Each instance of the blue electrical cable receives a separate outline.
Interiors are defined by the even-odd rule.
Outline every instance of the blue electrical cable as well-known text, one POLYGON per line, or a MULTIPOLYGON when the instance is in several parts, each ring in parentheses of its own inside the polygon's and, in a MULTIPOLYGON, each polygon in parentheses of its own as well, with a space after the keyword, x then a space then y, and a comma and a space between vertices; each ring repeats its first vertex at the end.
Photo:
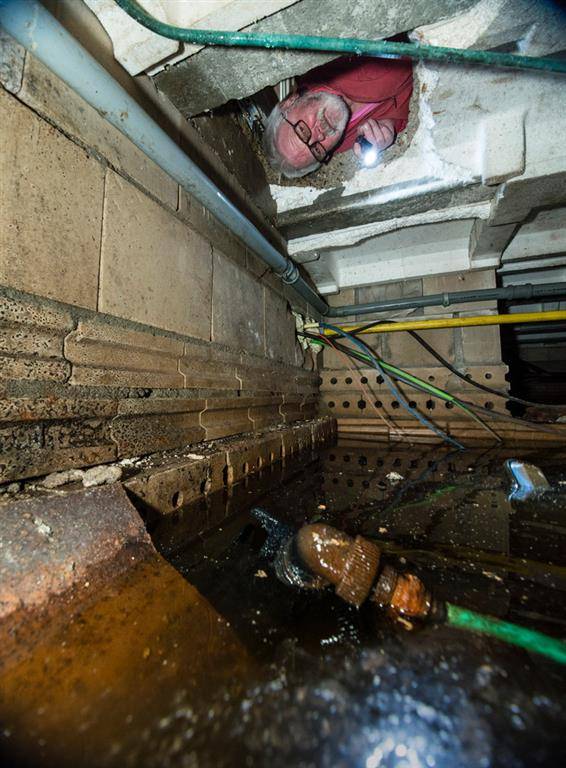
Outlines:
POLYGON ((327 323, 320 322, 319 327, 328 329, 349 340, 362 350, 366 354, 368 354, 373 362, 373 366, 380 373, 392 394, 411 415, 442 439, 460 450, 465 450, 464 446, 456 440, 448 435, 436 426, 409 404, 395 384, 381 365, 378 356, 365 344, 352 335, 338 327, 327 323))

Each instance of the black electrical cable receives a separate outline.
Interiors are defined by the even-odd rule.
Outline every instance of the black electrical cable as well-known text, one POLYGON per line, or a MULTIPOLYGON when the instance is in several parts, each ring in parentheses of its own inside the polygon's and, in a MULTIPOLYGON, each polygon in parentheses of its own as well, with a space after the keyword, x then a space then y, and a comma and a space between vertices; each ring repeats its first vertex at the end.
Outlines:
POLYGON ((373 363, 373 367, 377 369, 385 381, 386 384, 394 396, 402 406, 422 424, 444 440, 460 450, 466 450, 460 442, 453 438, 435 425, 410 404, 399 390, 391 378, 383 368, 380 359, 374 351, 365 342, 350 335, 346 332, 336 326, 326 323, 319 323, 320 326, 334 331, 363 349, 366 349, 369 356, 373 363))
MULTIPOLYGON (((522 426, 526 426, 534 430, 558 436, 561 434, 551 427, 546 427, 539 423, 514 417, 510 414, 489 409, 485 407, 460 398, 453 398, 472 410, 480 412, 495 419, 503 420, 518 424, 522 426)), ((361 362, 367 364, 367 360, 359 353, 336 341, 331 342, 336 348, 361 362)), ((298 334, 320 342, 326 338, 322 336, 303 332, 298 334)), ((430 395, 430 391, 420 388, 416 383, 404 381, 409 385, 430 395)), ((371 350, 365 342, 358 339, 369 350, 371 350)), ((371 351, 370 354, 375 354, 371 351)))
MULTIPOLYGON (((502 398, 515 403, 529 407, 536 407, 542 409, 555 409, 566 411, 566 405, 544 404, 538 403, 520 398, 476 381, 468 375, 462 373, 439 353, 415 331, 409 329, 407 332, 440 363, 460 379, 485 392, 502 398)), ((351 335, 356 336, 363 331, 384 323, 397 322, 394 320, 378 320, 360 327, 354 331, 350 331, 351 335)))

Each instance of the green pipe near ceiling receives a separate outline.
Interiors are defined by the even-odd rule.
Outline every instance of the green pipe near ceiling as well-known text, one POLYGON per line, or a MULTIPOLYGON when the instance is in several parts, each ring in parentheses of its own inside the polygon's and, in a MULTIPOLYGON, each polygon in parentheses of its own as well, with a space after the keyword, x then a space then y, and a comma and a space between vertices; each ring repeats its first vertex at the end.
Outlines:
POLYGON ((498 52, 451 48, 389 41, 342 37, 321 37, 309 35, 263 34, 234 31, 204 30, 176 27, 160 21, 146 12, 135 0, 116 0, 117 4, 138 23, 163 37, 191 44, 247 47, 275 49, 321 51, 390 58, 407 57, 419 60, 429 60, 452 63, 473 63, 486 66, 537 70, 547 72, 566 73, 566 60, 540 57, 530 57, 498 52))

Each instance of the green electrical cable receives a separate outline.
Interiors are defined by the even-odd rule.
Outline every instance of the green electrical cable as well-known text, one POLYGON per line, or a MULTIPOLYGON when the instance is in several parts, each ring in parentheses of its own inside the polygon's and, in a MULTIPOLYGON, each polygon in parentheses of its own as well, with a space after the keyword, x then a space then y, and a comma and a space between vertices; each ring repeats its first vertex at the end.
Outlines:
POLYGON ((447 615, 447 623, 452 626, 492 636, 535 653, 541 654, 562 664, 566 664, 566 642, 553 638, 534 630, 486 616, 450 603, 446 603, 447 615))
POLYGON ((146 12, 135 0, 116 0, 117 4, 138 23, 163 37, 193 44, 230 46, 278 49, 324 51, 395 58, 404 56, 416 59, 425 59, 455 63, 474 63, 487 66, 506 67, 566 73, 566 60, 537 57, 529 57, 503 53, 422 45, 414 43, 407 43, 340 37, 326 37, 302 35, 249 33, 236 31, 202 30, 176 27, 160 21, 146 12))
MULTIPOLYGON (((400 380, 410 385, 419 390, 424 390, 430 394, 452 404, 460 409, 487 431, 497 440, 501 442, 500 436, 464 403, 456 397, 445 391, 391 364, 381 360, 380 363, 383 368, 400 380)), ((357 359, 364 362, 371 362, 370 356, 362 352, 350 350, 351 355, 357 359)), ((323 342, 314 340, 322 346, 332 346, 327 342, 323 342)))

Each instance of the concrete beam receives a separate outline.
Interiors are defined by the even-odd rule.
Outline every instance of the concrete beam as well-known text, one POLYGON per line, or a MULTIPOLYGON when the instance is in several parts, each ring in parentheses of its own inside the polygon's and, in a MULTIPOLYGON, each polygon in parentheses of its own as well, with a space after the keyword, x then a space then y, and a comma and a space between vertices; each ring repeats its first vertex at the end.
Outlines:
MULTIPOLYGON (((245 48, 207 48, 154 77, 156 84, 187 117, 220 105, 232 99, 240 99, 255 93, 267 86, 301 73, 336 57, 336 55, 311 52, 257 50, 245 48)), ((473 5, 472 0, 438 0, 434 4, 412 0, 399 0, 395 4, 385 0, 358 0, 354 5, 338 0, 325 0, 324 5, 318 0, 303 0, 274 15, 248 27, 246 31, 267 33, 271 32, 323 36, 344 36, 347 29, 347 35, 370 39, 385 38, 459 13, 473 5)))

